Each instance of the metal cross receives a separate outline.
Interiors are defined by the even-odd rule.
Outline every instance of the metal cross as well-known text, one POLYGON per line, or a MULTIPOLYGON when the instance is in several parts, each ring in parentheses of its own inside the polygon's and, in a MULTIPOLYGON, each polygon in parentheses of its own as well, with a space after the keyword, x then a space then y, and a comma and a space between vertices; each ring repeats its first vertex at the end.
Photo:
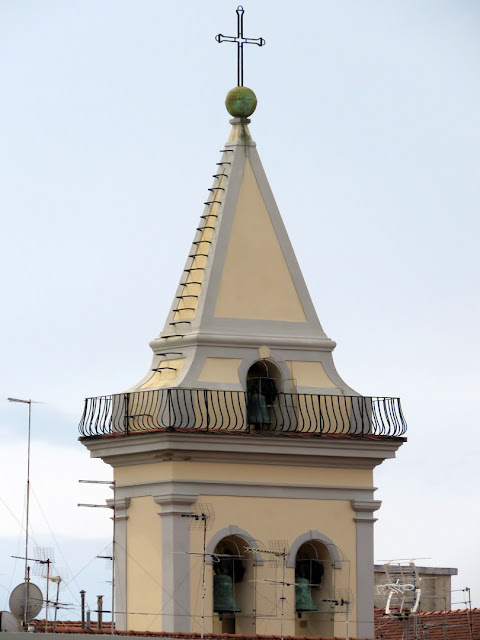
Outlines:
POLYGON ((238 6, 236 11, 237 15, 237 36, 224 36, 223 34, 219 34, 214 38, 220 43, 225 41, 230 42, 237 42, 237 80, 238 86, 243 86, 243 44, 256 44, 259 46, 265 45, 265 40, 262 38, 252 39, 254 38, 245 38, 243 35, 243 18, 244 10, 242 6, 238 6))

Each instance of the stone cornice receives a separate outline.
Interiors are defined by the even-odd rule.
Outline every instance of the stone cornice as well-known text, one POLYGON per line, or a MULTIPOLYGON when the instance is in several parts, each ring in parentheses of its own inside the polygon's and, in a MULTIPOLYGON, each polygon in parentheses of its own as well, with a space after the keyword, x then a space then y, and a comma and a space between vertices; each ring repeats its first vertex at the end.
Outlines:
MULTIPOLYGON (((245 335, 213 333, 194 333, 183 336, 174 337, 166 339, 159 337, 150 342, 150 347, 154 350, 164 349, 167 343, 169 347, 178 346, 184 347, 201 345, 204 346, 216 346, 229 347, 233 346, 244 347, 262 347, 267 341, 271 348, 290 349, 304 349, 310 352, 315 351, 325 351, 330 352, 334 350, 336 346, 336 342, 327 338, 323 339, 315 336, 290 337, 286 338, 280 335, 245 335)), ((278 322, 279 325, 286 324, 278 322)))
POLYGON ((218 434, 210 432, 185 433, 179 432, 158 432, 154 433, 112 437, 86 438, 81 441, 89 449, 91 457, 100 458, 114 467, 153 463, 172 460, 206 462, 340 468, 355 468, 372 469, 386 459, 395 458, 395 453, 404 441, 400 438, 369 438, 313 437, 254 434, 218 434))
POLYGON ((373 517, 373 512, 377 510, 381 507, 381 501, 377 500, 351 500, 351 506, 356 512, 355 522, 359 523, 374 523, 377 519, 373 517))
POLYGON ((192 504, 198 495, 217 495, 251 497, 335 500, 346 500, 357 503, 361 502, 371 504, 371 499, 376 488, 368 486, 350 486, 279 483, 232 481, 215 481, 200 479, 174 479, 149 482, 141 482, 126 484, 119 484, 116 489, 120 495, 130 498, 152 496, 158 504, 174 503, 179 505, 192 504))
POLYGON ((179 492, 172 481, 161 483, 163 484, 158 483, 157 488, 158 493, 153 495, 153 499, 155 503, 161 505, 162 509, 159 513, 160 516, 189 514, 191 512, 190 507, 191 504, 195 503, 198 498, 198 493, 192 492, 179 492))

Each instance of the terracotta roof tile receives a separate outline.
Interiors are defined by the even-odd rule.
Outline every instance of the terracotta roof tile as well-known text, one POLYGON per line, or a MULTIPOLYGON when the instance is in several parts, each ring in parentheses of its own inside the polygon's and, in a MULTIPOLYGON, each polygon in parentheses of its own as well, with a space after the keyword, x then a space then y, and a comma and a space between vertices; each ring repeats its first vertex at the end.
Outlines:
MULTIPOLYGON (((480 640, 480 609, 463 609, 460 610, 420 612, 417 619, 418 627, 418 640, 480 640)), ((375 609, 375 638, 379 640, 407 640, 407 623, 406 618, 386 616, 384 609, 375 609)), ((96 622, 91 622, 91 630, 82 629, 80 621, 57 621, 56 628, 57 633, 111 634, 111 626, 110 622, 105 622, 102 629, 98 630, 96 622)), ((137 636, 163 638, 174 638, 178 640, 197 640, 201 637, 199 633, 183 633, 161 632, 135 631, 116 631, 116 635, 123 636, 137 636)), ((204 634, 205 640, 278 640, 278 636, 270 635, 211 634, 204 634)), ((313 637, 297 636, 285 636, 284 640, 344 640, 340 638, 313 637)), ((36 621, 37 630, 43 631, 45 627, 45 620, 36 621)), ((414 639, 414 624, 411 616, 409 636, 414 639)), ((48 630, 52 630, 53 626, 50 621, 48 630)))

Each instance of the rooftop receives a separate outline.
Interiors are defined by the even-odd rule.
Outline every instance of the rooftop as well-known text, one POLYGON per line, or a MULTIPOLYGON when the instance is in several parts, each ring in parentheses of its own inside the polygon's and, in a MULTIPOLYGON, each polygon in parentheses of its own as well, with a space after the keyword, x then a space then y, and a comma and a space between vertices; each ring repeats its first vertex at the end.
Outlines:
MULTIPOLYGON (((455 610, 423 612, 418 613, 418 640, 478 640, 480 636, 480 608, 455 610)), ((386 640, 407 640, 407 622, 405 618, 386 616, 383 609, 375 609, 375 638, 386 640)), ((104 623, 101 630, 97 629, 96 623, 92 623, 90 630, 82 629, 80 621, 58 621, 56 627, 56 633, 75 634, 111 634, 111 623, 104 623)), ((116 631, 115 635, 144 637, 173 638, 180 640, 196 640, 201 637, 199 633, 150 632, 146 631, 116 631)), ((269 635, 213 634, 205 633, 204 638, 208 640, 277 640, 279 636, 269 635)), ((44 631, 45 627, 44 620, 36 622, 36 631, 44 631)), ((285 640, 306 640, 306 636, 285 636, 285 640)), ((410 617, 410 628, 409 637, 413 638, 413 617, 410 617)), ((324 637, 317 640, 341 640, 324 637)))

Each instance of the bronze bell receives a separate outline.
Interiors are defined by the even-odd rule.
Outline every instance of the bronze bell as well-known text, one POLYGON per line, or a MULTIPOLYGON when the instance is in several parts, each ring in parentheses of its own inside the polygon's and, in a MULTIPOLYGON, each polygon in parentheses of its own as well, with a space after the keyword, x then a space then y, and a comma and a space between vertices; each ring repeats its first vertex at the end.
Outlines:
POLYGON ((310 584, 308 579, 303 577, 297 577, 295 587, 295 604, 297 612, 318 611, 318 610, 313 601, 311 595, 311 591, 310 584))
POLYGON ((231 614, 241 612, 240 607, 236 604, 234 596, 233 581, 232 577, 228 575, 222 574, 220 575, 214 575, 214 611, 220 614, 230 613, 231 614))

